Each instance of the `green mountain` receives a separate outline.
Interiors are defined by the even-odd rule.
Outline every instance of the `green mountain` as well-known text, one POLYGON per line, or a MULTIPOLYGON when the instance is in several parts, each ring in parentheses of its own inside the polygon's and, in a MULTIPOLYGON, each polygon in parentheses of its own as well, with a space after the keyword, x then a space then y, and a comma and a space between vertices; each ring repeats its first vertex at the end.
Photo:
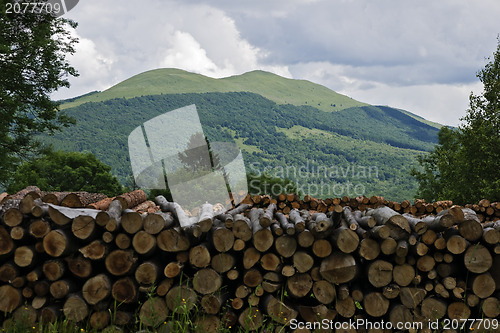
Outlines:
POLYGON ((336 111, 352 107, 369 105, 337 93, 321 85, 304 80, 289 79, 267 72, 257 70, 240 75, 217 79, 177 69, 156 69, 136 75, 102 92, 82 96, 81 98, 73 99, 62 105, 63 109, 77 106, 87 102, 99 102, 116 98, 130 98, 151 95, 189 93, 225 92, 253 92, 279 104, 310 105, 324 111, 336 111))
POLYGON ((436 142, 439 126, 409 112, 385 106, 373 106, 358 102, 311 82, 286 79, 273 74, 257 71, 224 79, 213 79, 197 74, 170 69, 151 71, 135 76, 103 92, 92 93, 71 100, 64 104, 66 112, 78 121, 75 125, 54 136, 42 138, 57 149, 93 152, 104 162, 112 166, 113 172, 125 184, 131 184, 132 178, 128 149, 128 136, 136 127, 157 116, 178 108, 192 104, 196 105, 205 135, 211 141, 235 141, 243 152, 247 171, 259 174, 265 171, 273 176, 289 178, 297 182, 300 191, 319 197, 334 197, 364 195, 382 195, 389 199, 400 200, 413 198, 417 184, 409 174, 411 167, 416 165, 416 157, 432 149, 436 142))

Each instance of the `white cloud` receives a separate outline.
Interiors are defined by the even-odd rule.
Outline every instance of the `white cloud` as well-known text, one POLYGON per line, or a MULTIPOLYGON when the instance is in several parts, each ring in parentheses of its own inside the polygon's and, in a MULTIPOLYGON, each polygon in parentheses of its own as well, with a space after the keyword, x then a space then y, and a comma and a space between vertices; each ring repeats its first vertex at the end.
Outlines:
POLYGON ((78 34, 81 38, 81 44, 72 62, 82 76, 72 80, 72 89, 55 94, 58 98, 74 96, 98 89, 103 89, 139 73, 159 67, 176 67, 214 77, 224 77, 258 69, 270 71, 283 76, 311 80, 364 102, 388 105, 405 109, 433 120, 455 125, 467 108, 469 91, 480 89, 475 73, 485 65, 484 59, 495 51, 500 13, 500 3, 496 0, 445 0, 399 1, 379 0, 338 1, 284 0, 269 1, 197 0, 190 1, 170 0, 145 0, 141 2, 114 0, 86 0, 81 2, 66 15, 79 23, 78 34))

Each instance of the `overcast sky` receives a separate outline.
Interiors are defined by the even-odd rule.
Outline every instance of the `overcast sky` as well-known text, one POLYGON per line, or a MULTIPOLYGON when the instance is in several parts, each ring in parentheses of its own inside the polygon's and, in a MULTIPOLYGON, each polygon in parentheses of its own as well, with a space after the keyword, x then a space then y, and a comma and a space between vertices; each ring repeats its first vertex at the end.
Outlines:
POLYGON ((431 120, 450 125, 457 125, 467 109, 470 91, 481 92, 482 86, 475 73, 482 68, 495 50, 500 29, 500 0, 282 0, 216 0, 212 1, 190 0, 82 0, 65 17, 75 20, 79 25, 75 33, 81 40, 71 61, 81 75, 71 80, 72 88, 56 92, 54 98, 69 98, 95 90, 103 90, 138 73, 157 68, 174 67, 218 78, 234 75, 257 69, 269 71, 289 78, 309 80, 363 102, 405 109, 431 120))

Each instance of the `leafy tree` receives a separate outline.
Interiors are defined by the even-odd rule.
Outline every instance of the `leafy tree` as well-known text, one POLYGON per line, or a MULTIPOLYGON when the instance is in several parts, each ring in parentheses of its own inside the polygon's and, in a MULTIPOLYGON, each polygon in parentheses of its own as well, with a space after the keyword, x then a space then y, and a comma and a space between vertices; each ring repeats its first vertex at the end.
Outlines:
POLYGON ((76 27, 76 23, 62 18, 58 18, 46 13, 31 13, 31 9, 23 13, 6 13, 6 4, 17 2, 12 0, 0 0, 1 11, 0 16, 0 137, 0 182, 5 183, 8 179, 10 174, 23 159, 31 158, 42 151, 42 145, 35 139, 35 135, 41 132, 52 133, 72 123, 72 119, 68 117, 58 109, 58 104, 50 99, 50 94, 59 88, 69 86, 68 76, 77 76, 75 69, 71 67, 66 59, 66 55, 74 53, 74 44, 78 41, 67 31, 68 26, 76 27))
POLYGON ((463 123, 455 130, 443 127, 439 133, 439 143, 430 154, 419 159, 422 170, 411 170, 419 183, 419 189, 417 195, 427 200, 433 200, 450 199, 460 204, 476 202, 482 198, 487 198, 494 201, 500 200, 500 45, 499 38, 497 49, 487 65, 476 74, 484 86, 484 92, 479 95, 470 94, 470 107, 467 111, 466 116, 461 119, 463 123))
POLYGON ((55 151, 50 152, 43 156, 21 164, 17 169, 8 185, 7 190, 11 194, 30 185, 35 185, 46 191, 83 191, 99 193, 103 193, 109 196, 117 195, 123 192, 123 188, 116 178, 110 172, 111 168, 98 160, 94 154, 88 153, 55 151))

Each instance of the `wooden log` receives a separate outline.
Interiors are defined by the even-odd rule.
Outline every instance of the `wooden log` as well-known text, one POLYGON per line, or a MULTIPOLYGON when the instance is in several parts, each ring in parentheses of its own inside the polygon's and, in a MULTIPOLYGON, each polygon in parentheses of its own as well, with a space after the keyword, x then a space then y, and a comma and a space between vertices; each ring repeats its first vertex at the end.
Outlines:
POLYGON ((345 254, 340 252, 334 252, 328 257, 322 260, 320 268, 320 273, 323 278, 328 281, 334 284, 346 283, 354 279, 356 275, 357 271, 357 265, 355 260, 353 256, 349 254, 345 254))
POLYGON ((396 251, 397 245, 397 241, 392 238, 385 238, 380 244, 380 249, 383 254, 388 255, 394 254, 396 251))
POLYGON ((295 224, 290 222, 283 213, 277 212, 275 215, 276 218, 278 223, 283 230, 284 230, 287 235, 294 235, 296 232, 295 224))
POLYGON ((495 291, 496 287, 496 283, 491 274, 487 273, 483 273, 474 277, 472 280, 472 292, 480 298, 483 299, 490 297, 495 291))
POLYGON ((156 297, 151 297, 146 300, 142 305, 139 311, 139 318, 141 323, 148 327, 156 327, 165 321, 169 313, 169 310, 165 302, 162 298, 156 297))
POLYGON ((0 281, 7 283, 11 282, 13 280, 17 277, 19 276, 19 270, 15 264, 13 263, 5 263, 0 266, 0 281))
POLYGON ((297 235, 297 241, 299 245, 303 248, 307 248, 313 245, 315 239, 313 235, 308 229, 304 230, 297 235))
POLYGON ((135 265, 137 261, 137 257, 135 257, 133 251, 125 250, 113 250, 105 259, 105 266, 108 272, 115 276, 122 276, 131 272, 135 265))
POLYGON ((272 223, 274 214, 276 210, 276 206, 275 204, 271 204, 265 209, 267 210, 263 211, 259 219, 259 224, 260 224, 262 228, 266 228, 270 226, 272 223))
POLYGON ((51 283, 50 286, 49 291, 53 298, 58 299, 62 299, 66 298, 69 294, 76 291, 77 287, 73 281, 66 279, 62 279, 64 280, 58 280, 51 283))
POLYGON ((354 300, 349 296, 345 297, 347 298, 341 299, 342 300, 338 299, 337 300, 335 304, 335 309, 338 314, 339 315, 345 318, 349 318, 353 317, 356 311, 356 306, 354 300))
POLYGON ((470 246, 466 251, 464 255, 464 263, 466 268, 471 272, 479 274, 484 273, 489 270, 492 266, 493 261, 492 256, 487 248, 480 244, 475 244, 477 245, 470 246))
POLYGON ((377 224, 382 225, 389 227, 390 231, 390 236, 396 240, 403 239, 407 238, 411 231, 410 226, 408 222, 403 216, 386 206, 382 206, 371 210, 369 210, 365 213, 369 216, 372 216, 377 222, 377 224))
POLYGON ((255 331, 259 329, 263 324, 264 318, 261 312, 255 307, 246 307, 240 314, 238 318, 238 322, 243 329, 251 331, 255 331))
POLYGON ((222 277, 214 270, 210 268, 205 268, 197 271, 194 276, 193 281, 193 289, 197 292, 203 295, 210 294, 215 292, 221 288, 222 284, 222 277))
POLYGON ((429 255, 424 255, 426 256, 419 257, 416 264, 417 269, 423 272, 428 272, 432 270, 433 269, 435 265, 435 261, 433 257, 429 255))
POLYGON ((329 282, 325 280, 321 280, 313 283, 313 294, 318 301, 323 304, 329 304, 331 303, 335 300, 336 296, 336 292, 334 286, 329 282))
POLYGON ((380 317, 386 314, 389 308, 390 302, 379 292, 373 292, 366 294, 363 300, 363 307, 368 314, 373 317, 380 317))
POLYGON ((316 239, 313 244, 312 249, 314 255, 319 258, 325 258, 329 256, 332 252, 332 246, 330 241, 326 239, 316 239))
POLYGON ((294 309, 283 302, 279 300, 273 296, 268 294, 264 297, 263 304, 264 311, 269 315, 272 320, 276 322, 281 324, 285 324, 297 318, 298 312, 294 309))
POLYGON ((121 220, 121 216, 123 209, 122 204, 118 201, 112 201, 109 205, 106 211, 100 211, 96 216, 96 223, 100 226, 102 226, 107 227, 109 223, 110 224, 115 225, 119 225, 121 220))
POLYGON ((314 220, 315 224, 315 225, 313 230, 309 229, 318 233, 323 233, 327 231, 329 229, 333 227, 333 222, 331 218, 327 217, 327 215, 323 213, 315 213, 310 217, 314 220))
POLYGON ((103 242, 99 240, 96 240, 83 247, 78 250, 84 257, 93 260, 100 260, 104 258, 107 254, 108 252, 108 248, 103 242))
POLYGON ((346 206, 343 209, 343 215, 346 222, 349 228, 350 229, 354 231, 358 229, 359 227, 358 221, 355 218, 350 207, 346 206))
POLYGON ((243 283, 249 287, 254 288, 258 286, 258 285, 262 283, 263 279, 262 275, 260 271, 254 268, 249 270, 248 270, 244 273, 243 278, 243 283))
POLYGON ((167 264, 164 269, 164 275, 168 278, 173 278, 178 276, 181 272, 184 267, 184 264, 179 262, 172 261, 167 264))
POLYGON ((269 252, 262 256, 260 260, 260 264, 263 269, 267 271, 278 271, 281 266, 281 260, 276 254, 269 252))
POLYGON ((281 288, 281 284, 282 276, 279 274, 275 272, 266 272, 263 277, 262 286, 263 290, 268 293, 272 293, 275 292, 281 288))
POLYGON ((81 295, 77 294, 73 294, 68 297, 65 302, 63 308, 63 312, 66 318, 70 320, 75 322, 79 322, 83 321, 87 317, 89 313, 89 309, 87 304, 81 295))
POLYGON ((18 267, 25 268, 30 268, 34 266, 36 262, 36 256, 37 258, 36 252, 34 246, 18 246, 14 252, 14 262, 18 267))
POLYGON ((298 273, 288 278, 287 283, 287 289, 290 295, 294 297, 300 298, 308 295, 313 285, 313 281, 309 273, 298 273))
POLYGON ((82 293, 85 300, 88 304, 94 305, 98 303, 108 297, 111 293, 112 285, 107 275, 103 274, 99 274, 87 280, 84 284, 82 288, 82 293))
POLYGON ((446 247, 448 251, 454 254, 460 254, 464 252, 469 247, 469 243, 466 239, 459 235, 453 235, 448 238, 448 239, 446 243, 446 247))
POLYGON ((43 203, 41 199, 35 199, 34 201, 35 205, 32 207, 31 214, 32 215, 37 218, 41 218, 47 216, 49 212, 49 208, 47 204, 43 203))
POLYGON ((71 273, 75 276, 79 278, 86 278, 90 276, 92 272, 92 265, 89 259, 87 259, 80 255, 75 256, 67 257, 66 256, 65 260, 67 263, 68 268, 71 273))
POLYGON ((142 190, 136 190, 134 191, 122 194, 116 197, 115 200, 120 202, 123 208, 122 207, 123 210, 128 209, 130 209, 146 201, 147 199, 146 193, 142 190))
POLYGON ((14 194, 5 196, 4 197, 0 202, 0 203, 4 204, 9 200, 19 200, 23 198, 28 195, 32 196, 35 199, 40 197, 42 193, 40 189, 36 186, 29 186, 14 194))
POLYGON ((90 326, 94 329, 98 330, 102 330, 108 326, 111 320, 110 312, 106 311, 97 311, 92 313, 89 319, 90 326))
POLYGON ((186 311, 190 311, 197 303, 197 296, 196 292, 192 289, 188 287, 184 286, 173 286, 167 294, 165 299, 168 308, 173 311, 181 306, 185 307, 186 311))
POLYGON ((436 231, 442 231, 452 226, 457 222, 453 215, 447 212, 449 211, 446 210, 442 211, 437 215, 430 215, 424 218, 423 222, 427 224, 427 228, 436 231))
POLYGON ((3 223, 8 226, 12 227, 17 226, 21 224, 23 220, 23 213, 17 208, 13 207, 8 209, 7 209, 3 215, 3 223))
POLYGON ((185 251, 189 250, 190 246, 190 242, 188 238, 179 230, 181 229, 174 228, 164 230, 158 234, 157 239, 157 244, 160 249, 167 252, 178 252, 185 251))
POLYGON ((201 299, 200 304, 202 308, 205 313, 215 315, 219 314, 220 311, 225 302, 229 297, 227 293, 213 293, 215 294, 210 294, 204 295, 201 299))
POLYGON ((355 251, 358 247, 359 243, 359 238, 357 234, 352 230, 343 225, 334 230, 331 236, 331 240, 337 249, 344 253, 351 253, 355 251))
POLYGON ((396 325, 401 325, 401 323, 410 323, 414 322, 414 317, 410 310, 404 306, 400 304, 396 304, 392 306, 391 305, 389 312, 389 320, 393 326, 394 327, 399 327, 396 325))
POLYGON ((424 318, 434 320, 443 318, 446 314, 447 310, 447 304, 442 300, 435 297, 427 297, 422 301, 421 308, 421 313, 424 318))
POLYGON ((388 299, 394 299, 398 297, 400 293, 400 286, 396 284, 393 283, 383 287, 382 292, 385 298, 386 297, 388 299))
POLYGON ((50 223, 41 219, 39 220, 35 220, 30 223, 28 230, 29 234, 35 238, 40 239, 41 239, 51 231, 50 223))
POLYGON ((290 222, 292 222, 295 226, 296 231, 299 233, 303 232, 305 230, 305 226, 306 224, 304 220, 297 209, 292 209, 289 214, 290 222))
POLYGON ((166 213, 162 212, 154 212, 156 213, 151 213, 147 215, 144 219, 143 227, 145 231, 153 235, 159 234, 162 230, 167 229, 173 226, 175 222, 173 215, 169 212, 166 213))
POLYGON ((263 228, 260 224, 260 217, 263 213, 262 209, 253 208, 249 213, 249 217, 252 225, 252 229, 253 235, 252 242, 254 246, 257 250, 261 252, 265 252, 271 247, 274 242, 274 238, 270 229, 271 228, 263 228))
POLYGON ((181 228, 186 228, 197 222, 197 219, 190 219, 185 212, 179 204, 174 202, 168 202, 165 197, 160 195, 155 198, 155 200, 158 204, 163 212, 171 212, 177 219, 181 228))
POLYGON ((124 277, 114 282, 111 288, 111 295, 113 299, 120 303, 130 304, 135 302, 137 298, 137 294, 138 294, 136 285, 134 281, 131 277, 124 277))
POLYGON ((276 238, 275 243, 275 248, 277 253, 285 258, 289 258, 292 257, 296 250, 297 246, 297 242, 295 238, 291 236, 285 235, 276 238))
POLYGON ((60 201, 60 205, 64 207, 77 208, 82 208, 87 206, 93 203, 101 200, 106 198, 106 195, 97 193, 79 192, 70 192, 60 201))
POLYGON ((424 299, 427 293, 424 288, 402 287, 404 288, 400 288, 400 292, 399 295, 401 303, 407 307, 411 309, 415 309, 424 299))
POLYGON ((219 252, 226 252, 230 251, 233 247, 234 243, 234 235, 233 231, 223 226, 213 228, 211 236, 211 240, 215 249, 219 252))
POLYGON ((160 269, 158 263, 151 261, 147 261, 140 264, 137 268, 134 274, 135 280, 141 285, 151 285, 157 282, 160 275, 160 269))
POLYGON ((8 231, 2 226, 0 226, 0 258, 6 257, 13 252, 15 247, 12 239, 8 231))
POLYGON ((22 301, 22 297, 21 293, 18 289, 13 287, 9 285, 2 285, 0 288, 0 311, 4 313, 9 313, 15 310, 20 305, 22 301))
POLYGON ((393 281, 399 285, 400 286, 405 287, 411 284, 413 280, 415 277, 415 270, 413 266, 406 263, 399 265, 395 265, 392 272, 393 276, 393 281))
POLYGON ((368 239, 362 239, 358 250, 358 254, 363 258, 367 260, 373 260, 377 258, 379 256, 380 252, 380 246, 378 242, 372 239, 366 238, 368 239))
POLYGON ((211 263, 211 267, 217 272, 219 273, 223 273, 227 272, 232 268, 235 266, 236 260, 234 256, 234 255, 227 253, 221 253, 212 257, 211 263))
POLYGON ((42 269, 44 276, 50 281, 55 281, 59 279, 63 276, 65 272, 65 268, 64 261, 60 260, 50 260, 48 261, 47 261, 43 264, 42 269))
POLYGON ((454 320, 462 320, 467 319, 471 316, 471 311, 469 307, 463 302, 453 302, 448 305, 447 311, 447 315, 449 319, 454 320))
POLYGON ((211 229, 214 219, 214 207, 213 205, 209 203, 204 203, 206 204, 201 205, 199 213, 198 224, 199 225, 202 232, 207 232, 211 229))
POLYGON ((293 254, 293 265, 297 271, 297 272, 302 273, 308 272, 312 267, 314 263, 314 258, 306 252, 304 251, 298 251, 293 254))
POLYGON ((393 277, 393 266, 390 262, 383 260, 377 260, 369 264, 367 272, 369 282, 375 287, 379 288, 388 285, 392 281, 393 277))
POLYGON ((480 308, 486 317, 491 318, 498 318, 500 315, 500 302, 498 298, 496 297, 489 297, 481 301, 480 308))
POLYGON ((241 239, 246 242, 252 239, 252 224, 249 218, 246 217, 240 214, 236 214, 235 216, 234 214, 234 220, 232 230, 234 234, 235 237, 241 239))
POLYGON ((134 236, 132 240, 132 246, 136 252, 140 255, 147 256, 153 254, 156 248, 156 238, 152 235, 143 230, 139 230, 134 236))
POLYGON ((115 245, 120 249, 124 250, 129 248, 131 245, 132 241, 129 235, 128 235, 124 233, 118 233, 115 238, 114 241, 115 245))
POLYGON ((209 250, 208 248, 208 244, 204 243, 198 245, 191 248, 189 252, 189 261, 192 266, 199 268, 203 268, 207 267, 210 263, 211 259, 211 255, 209 250))
POLYGON ((72 224, 72 232, 77 238, 82 240, 87 241, 92 238, 96 232, 96 228, 95 219, 90 216, 81 215, 73 219, 72 224))
POLYGON ((143 216, 139 213, 136 212, 132 210, 124 210, 121 216, 121 226, 125 232, 132 235, 135 234, 141 230, 143 226, 143 216))
POLYGON ((74 251, 76 246, 76 242, 73 236, 66 230, 61 229, 57 229, 49 232, 43 239, 43 248, 45 252, 49 255, 53 257, 58 257, 68 255, 74 251))

